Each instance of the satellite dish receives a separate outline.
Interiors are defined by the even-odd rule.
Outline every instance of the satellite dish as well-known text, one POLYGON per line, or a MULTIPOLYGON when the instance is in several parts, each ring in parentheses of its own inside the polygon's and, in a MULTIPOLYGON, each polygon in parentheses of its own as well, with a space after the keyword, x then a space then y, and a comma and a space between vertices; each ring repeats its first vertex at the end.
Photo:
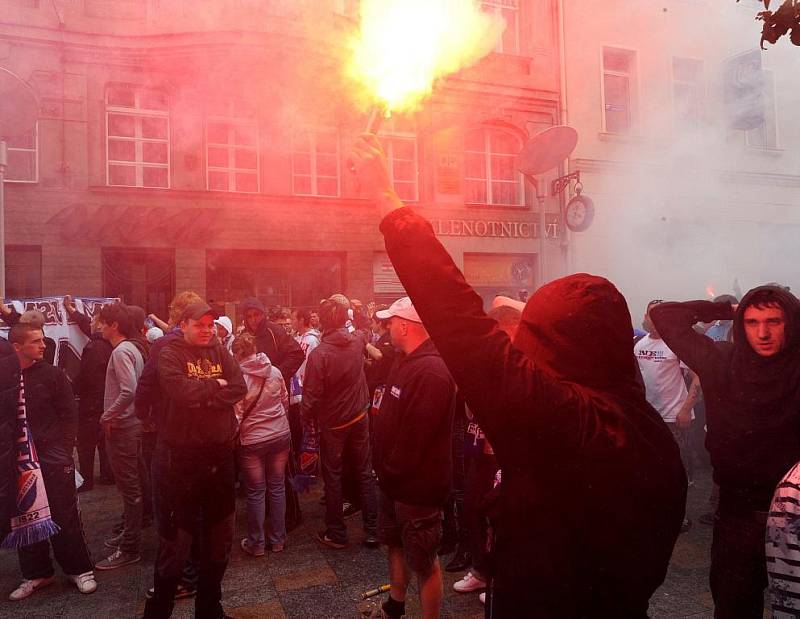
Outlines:
POLYGON ((0 139, 14 137, 26 134, 34 127, 38 116, 38 104, 37 99, 31 87, 18 76, 9 70, 0 67, 0 139))
POLYGON ((549 128, 530 138, 517 157, 517 169, 528 177, 544 173, 556 167, 568 157, 577 145, 578 137, 577 131, 571 127, 564 125, 557 125, 549 128))

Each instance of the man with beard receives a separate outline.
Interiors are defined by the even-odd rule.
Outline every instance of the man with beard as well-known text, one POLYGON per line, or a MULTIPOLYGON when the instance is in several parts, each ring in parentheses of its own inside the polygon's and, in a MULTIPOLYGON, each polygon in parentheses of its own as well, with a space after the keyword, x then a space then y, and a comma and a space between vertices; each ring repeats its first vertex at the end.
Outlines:
POLYGON ((528 299, 514 342, 484 312, 481 297, 472 289, 436 237, 431 224, 400 201, 391 185, 382 148, 374 135, 365 135, 355 144, 353 157, 362 188, 376 198, 379 206, 393 210, 380 223, 389 257, 432 339, 491 444, 503 474, 496 524, 493 581, 486 604, 494 617, 647 617, 648 600, 664 579, 672 549, 682 523, 687 483, 677 446, 660 416, 647 402, 636 378, 638 371, 633 355, 631 318, 623 297, 608 280, 581 273, 545 284, 528 299))
POLYGON ((764 542, 767 518, 774 489, 783 476, 800 458, 800 332, 798 325, 800 302, 789 292, 778 286, 762 286, 749 291, 736 309, 728 302, 697 301, 659 304, 651 308, 651 318, 665 342, 699 376, 705 398, 708 433, 706 443, 710 453, 715 481, 720 487, 719 504, 714 523, 710 579, 716 617, 761 617, 763 612, 763 591, 767 584, 764 542), (695 323, 733 319, 733 342, 716 342, 692 329, 695 323))

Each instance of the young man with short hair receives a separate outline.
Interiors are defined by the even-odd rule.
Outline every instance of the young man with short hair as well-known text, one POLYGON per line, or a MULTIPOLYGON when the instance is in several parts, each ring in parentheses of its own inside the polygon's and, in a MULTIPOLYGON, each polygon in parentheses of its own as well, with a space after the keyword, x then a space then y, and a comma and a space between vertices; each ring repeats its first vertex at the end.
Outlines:
POLYGON ((145 361, 144 354, 132 339, 138 335, 133 318, 127 308, 120 303, 104 305, 98 316, 98 321, 103 338, 111 344, 113 350, 107 367, 104 397, 104 411, 100 419, 117 487, 123 500, 124 510, 124 524, 122 532, 106 540, 105 545, 114 551, 95 566, 99 570, 112 570, 140 561, 142 517, 143 513, 142 444, 142 430, 140 420, 135 416, 134 401, 138 379, 142 372, 145 361))
POLYGON ((390 595, 382 610, 390 618, 397 619, 405 613, 405 598, 411 572, 417 576, 423 615, 426 619, 438 617, 442 599, 442 576, 437 554, 442 535, 443 506, 450 493, 452 474, 451 436, 455 403, 455 384, 409 298, 405 297, 392 304, 387 310, 377 312, 376 317, 387 322, 392 344, 402 353, 389 373, 379 410, 374 423, 374 463, 380 489, 379 526, 381 540, 389 547, 390 595))
POLYGON ((710 579, 716 617, 761 617, 763 612, 763 590, 768 585, 764 544, 767 520, 774 489, 784 475, 800 458, 800 302, 792 294, 778 286, 761 286, 748 292, 736 309, 728 302, 693 301, 682 303, 661 303, 651 308, 650 315, 663 340, 699 376, 705 398, 708 432, 706 443, 710 453, 714 479, 720 488, 719 504, 714 523, 710 579), (733 319, 733 342, 716 342, 694 330, 694 323, 733 319))
POLYGON ((359 331, 352 333, 347 329, 349 301, 343 294, 335 294, 321 304, 320 315, 323 331, 322 342, 308 355, 301 407, 303 420, 316 420, 320 431, 320 459, 325 487, 326 512, 325 517, 326 528, 318 533, 317 539, 320 543, 340 550, 347 545, 347 528, 344 522, 342 488, 343 463, 351 463, 357 482, 362 510, 363 527, 365 532, 364 545, 375 549, 378 545, 376 534, 376 496, 370 460, 369 427, 367 412, 370 400, 363 368, 363 358, 366 341, 365 333, 359 331))
MULTIPOLYGON (((690 485, 693 485, 693 458, 689 432, 694 418, 693 408, 696 401, 699 381, 694 373, 684 364, 662 339, 650 316, 651 309, 662 301, 654 300, 647 305, 642 327, 648 332, 634 344, 634 351, 644 383, 646 399, 660 415, 670 429, 680 449, 681 457, 690 485), (688 372, 691 378, 691 386, 687 388, 684 371, 688 372)), ((692 521, 685 516, 682 531, 688 531, 692 521)))
POLYGON ((234 448, 237 424, 233 406, 246 395, 246 386, 238 364, 214 335, 215 312, 202 300, 187 306, 180 320, 181 338, 170 341, 160 353, 157 368, 159 383, 167 403, 159 426, 159 437, 154 464, 154 476, 157 481, 159 545, 155 568, 153 597, 146 602, 144 617, 150 619, 170 617, 176 591, 195 534, 201 536, 201 553, 194 615, 200 619, 215 619, 224 616, 221 604, 221 584, 229 559, 234 530, 235 505, 234 448), (198 515, 201 520, 201 531, 197 531, 198 515))
MULTIPOLYGON (((50 545, 58 563, 82 593, 92 593, 98 588, 93 573, 93 563, 85 541, 75 490, 75 471, 72 453, 78 427, 78 414, 69 380, 63 371, 44 361, 45 345, 42 329, 21 322, 11 327, 9 338, 17 355, 0 360, 0 412, 7 423, 11 415, 18 423, 13 423, 15 442, 11 461, 4 459, 0 472, 6 483, 0 484, 10 496, 0 496, 0 502, 4 507, 16 505, 17 487, 16 478, 8 482, 9 469, 16 470, 21 437, 28 435, 34 449, 26 448, 37 458, 51 517, 60 530, 49 539, 18 547, 19 561, 24 580, 8 597, 13 601, 24 599, 37 590, 54 582, 54 571, 50 556, 50 545), (21 388, 24 381, 25 418, 18 417, 21 388)), ((15 527, 24 526, 26 512, 19 511, 15 514, 2 514, 4 522, 0 522, 0 532, 8 531, 6 516, 22 517, 15 527)))

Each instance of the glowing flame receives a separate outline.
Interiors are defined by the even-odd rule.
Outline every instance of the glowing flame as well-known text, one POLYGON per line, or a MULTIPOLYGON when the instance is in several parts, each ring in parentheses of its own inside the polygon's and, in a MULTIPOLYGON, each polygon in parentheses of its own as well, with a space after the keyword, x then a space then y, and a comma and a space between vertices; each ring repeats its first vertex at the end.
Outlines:
POLYGON ((712 285, 708 285, 706 288, 706 293, 709 297, 713 299, 717 296, 712 285))
POLYGON ((505 27, 505 21, 500 17, 482 11, 475 0, 363 0, 361 4, 361 22, 359 31, 350 44, 352 53, 347 72, 366 91, 371 104, 381 102, 389 111, 413 110, 431 91, 437 79, 474 64, 494 48, 505 27))

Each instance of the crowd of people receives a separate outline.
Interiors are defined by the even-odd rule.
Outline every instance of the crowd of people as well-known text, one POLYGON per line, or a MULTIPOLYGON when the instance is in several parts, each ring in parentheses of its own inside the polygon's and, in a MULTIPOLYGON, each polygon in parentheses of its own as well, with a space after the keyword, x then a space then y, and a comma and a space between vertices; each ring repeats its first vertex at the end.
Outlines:
POLYGON ((315 474, 324 480, 325 527, 315 535, 319 545, 340 550, 350 545, 346 517, 360 512, 364 547, 388 549, 389 594, 375 616, 401 618, 411 578, 416 578, 423 616, 438 617, 443 597, 442 569, 465 574, 452 586, 458 593, 478 593, 489 617, 647 617, 649 599, 664 580, 676 539, 693 524, 686 516, 686 488, 693 484, 695 455, 707 448, 715 482, 709 514, 700 519, 714 526, 710 580, 717 618, 761 618, 768 579, 774 617, 799 615, 800 502, 800 301, 779 284, 757 287, 744 296, 685 302, 651 301, 645 309, 644 330, 635 335, 626 300, 607 279, 585 274, 572 275, 541 286, 526 303, 498 296, 487 313, 423 217, 403 206, 391 188, 380 144, 367 134, 356 145, 352 159, 361 184, 388 213, 380 224, 389 255, 409 295, 381 308, 335 293, 312 309, 267 309, 257 297, 240 301, 235 322, 190 290, 175 295, 166 321, 120 301, 103 306, 91 321, 67 296, 64 309, 89 337, 75 381, 53 365, 54 344, 44 335, 42 313, 0 306, 11 334, 0 346, 0 537, 4 547, 17 548, 23 581, 9 599, 20 601, 55 580, 50 553, 83 594, 97 590, 95 571, 120 569, 140 561, 142 529, 154 522, 159 545, 144 617, 170 617, 176 599, 194 597, 197 618, 223 618, 221 585, 232 548, 255 558, 284 551, 301 516, 297 494, 315 474), (95 483, 115 483, 123 507, 120 522, 104 541, 109 553, 95 562, 87 549, 76 494, 92 491, 95 483), (237 482, 245 499, 247 536, 233 544, 237 482), (72 452, 78 451, 78 490, 72 452))

